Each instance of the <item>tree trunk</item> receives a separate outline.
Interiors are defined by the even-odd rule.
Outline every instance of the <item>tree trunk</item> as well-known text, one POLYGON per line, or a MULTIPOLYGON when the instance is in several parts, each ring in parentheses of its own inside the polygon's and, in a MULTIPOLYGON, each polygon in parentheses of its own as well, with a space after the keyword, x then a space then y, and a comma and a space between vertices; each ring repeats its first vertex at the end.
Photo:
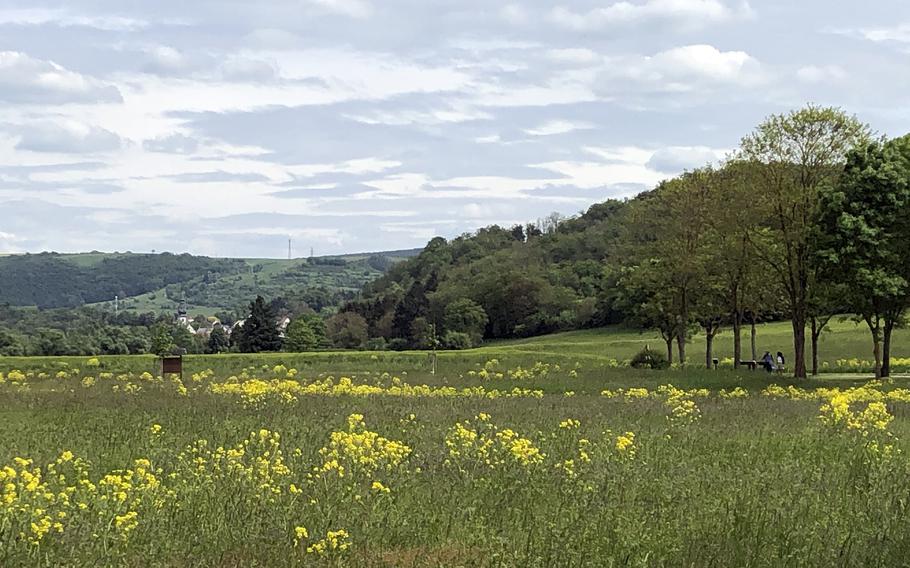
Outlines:
POLYGON ((684 333, 677 334, 678 359, 681 366, 685 364, 686 358, 686 338, 684 333))
POLYGON ((733 359, 734 357, 734 368, 738 368, 741 359, 742 347, 741 332, 742 318, 742 314, 738 312, 734 312, 733 317, 734 352, 733 359))
POLYGON ((882 343, 878 334, 873 334, 873 352, 875 361, 874 366, 874 375, 876 379, 882 378, 882 343))
POLYGON ((818 376, 818 342, 821 331, 817 318, 813 316, 810 321, 811 325, 811 357, 812 363, 811 372, 812 376, 818 376))
POLYGON ((713 344, 714 336, 715 332, 711 331, 706 333, 706 367, 708 370, 712 369, 713 357, 713 344))
POLYGON ((866 322, 871 332, 873 343, 874 369, 874 375, 876 379, 882 378, 882 332, 880 319, 875 316, 868 317, 864 316, 863 318, 866 322))
POLYGON ((794 378, 807 378, 807 374, 805 356, 806 339, 805 335, 806 329, 806 318, 804 314, 800 313, 795 313, 792 317, 793 338, 794 348, 794 378))
POLYGON ((666 344, 667 352, 667 357, 668 363, 672 363, 673 359, 673 336, 664 339, 666 344))
POLYGON ((892 332, 894 327, 894 320, 886 320, 884 327, 882 349, 882 356, 881 377, 890 377, 890 353, 892 332))
POLYGON ((756 324, 754 314, 751 319, 751 360, 756 362, 757 358, 756 335, 756 324))

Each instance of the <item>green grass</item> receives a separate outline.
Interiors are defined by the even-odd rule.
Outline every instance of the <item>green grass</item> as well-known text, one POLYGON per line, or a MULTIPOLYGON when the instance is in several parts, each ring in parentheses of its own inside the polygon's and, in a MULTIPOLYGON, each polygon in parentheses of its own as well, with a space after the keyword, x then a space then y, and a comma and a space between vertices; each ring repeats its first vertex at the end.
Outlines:
MULTIPOLYGON (((880 431, 862 414, 869 401, 855 401, 850 408, 867 435, 818 420, 824 401, 768 397, 760 392, 772 383, 809 389, 859 386, 866 381, 862 373, 797 381, 760 372, 692 368, 657 371, 616 368, 611 361, 628 357, 654 338, 614 328, 498 343, 474 350, 439 353, 437 374, 431 374, 431 356, 422 352, 335 352, 185 357, 184 396, 176 382, 139 377, 156 369, 155 357, 101 357, 96 364, 87 357, 0 358, 0 467, 14 467, 18 477, 0 479, 0 566, 641 566, 903 566, 910 555, 910 485, 910 407, 899 389, 910 387, 909 379, 899 378, 864 397, 892 395, 885 407, 894 419, 880 431), (669 382, 683 389, 710 389, 710 396, 678 395, 696 405, 696 420, 670 419, 683 406, 662 394, 640 400, 602 396, 601 391, 644 387, 654 391, 669 382), (346 549, 306 552, 340 528, 349 535, 335 540, 346 549), (373 390, 371 395, 333 391, 341 376, 373 390), (400 384, 429 385, 435 395, 401 396, 400 384), (399 462, 394 455, 377 436, 405 444, 408 450, 399 462), (517 368, 532 369, 538 361, 549 366, 525 379, 510 378, 517 368), (59 457, 65 450, 87 463, 84 474, 59 457), (29 490, 27 474, 40 465, 43 485, 29 490), (746 399, 726 399, 717 393, 739 387, 750 393, 746 399), (633 432, 633 451, 617 449, 618 438, 633 432), (443 387, 485 389, 454 396, 443 387), (348 426, 352 414, 363 414, 365 426, 348 426), (50 531, 37 540, 43 518, 50 517, 50 531), (295 542, 295 527, 307 528, 308 537, 295 542), (228 385, 246 385, 243 395, 230 394, 228 385), (9 373, 13 368, 28 372, 26 380, 9 373), (486 364, 494 378, 477 376, 486 364), (578 427, 560 427, 567 419, 578 420, 578 427), (524 389, 520 397, 504 397, 515 388, 524 389), (15 457, 35 460, 23 468, 15 457), (191 376, 209 368, 213 376, 191 376), (341 477, 332 460, 346 469, 341 477)), ((823 357, 859 356, 866 337, 861 328, 837 322, 823 344, 823 357)), ((761 349, 787 344, 786 326, 774 323, 758 329, 761 349)))
MULTIPOLYGON (((537 354, 542 357, 627 360, 646 346, 665 353, 665 344, 655 332, 642 332, 616 327, 569 332, 518 340, 496 342, 479 349, 478 352, 492 355, 515 354, 537 354)), ((819 341, 819 360, 833 366, 837 360, 855 358, 868 361, 872 359, 871 337, 865 324, 838 317, 830 322, 819 341)), ((778 351, 785 353, 788 358, 792 358, 792 329, 789 321, 757 325, 756 344, 758 358, 767 350, 774 354, 778 351)), ((892 343, 892 358, 910 358, 910 329, 899 329, 894 332, 892 343)), ((733 356, 733 331, 725 330, 717 335, 714 342, 714 356, 722 359, 733 356)), ((703 334, 694 334, 687 348, 687 357, 692 364, 702 364, 705 360, 705 343, 703 334)), ((742 332, 743 358, 751 358, 750 331, 747 326, 742 332)))

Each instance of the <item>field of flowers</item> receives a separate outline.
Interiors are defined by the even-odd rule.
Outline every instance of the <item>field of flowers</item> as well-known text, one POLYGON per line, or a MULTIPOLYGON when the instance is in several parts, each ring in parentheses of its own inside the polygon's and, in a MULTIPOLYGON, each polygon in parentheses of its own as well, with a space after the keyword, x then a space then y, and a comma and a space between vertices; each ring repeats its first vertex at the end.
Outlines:
POLYGON ((797 384, 759 373, 687 371, 648 372, 533 359, 458 361, 431 376, 424 356, 354 354, 313 359, 300 369, 281 359, 195 359, 184 377, 156 375, 151 360, 133 358, 0 360, 0 566, 896 566, 910 558, 910 531, 907 441, 910 431, 910 383, 819 382, 797 384))

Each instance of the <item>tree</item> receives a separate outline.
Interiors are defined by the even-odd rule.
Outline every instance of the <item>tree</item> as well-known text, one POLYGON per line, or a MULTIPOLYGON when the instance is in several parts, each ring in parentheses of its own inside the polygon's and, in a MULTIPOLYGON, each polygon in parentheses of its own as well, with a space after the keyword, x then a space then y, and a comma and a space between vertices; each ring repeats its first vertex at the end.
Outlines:
POLYGON ((763 303, 769 283, 761 277, 761 266, 756 257, 749 236, 757 230, 759 220, 754 207, 753 178, 756 169, 746 162, 730 161, 716 173, 717 180, 712 193, 708 239, 709 257, 708 262, 713 283, 720 287, 717 291, 722 297, 722 303, 733 332, 733 349, 734 367, 738 368, 742 355, 742 329, 749 306, 755 307, 763 303))
POLYGON ((249 353, 280 351, 282 342, 277 325, 275 316, 271 309, 262 296, 258 296, 250 305, 250 314, 236 331, 238 333, 237 344, 241 352, 249 353))
POLYGON ((671 310, 676 319, 675 332, 679 362, 686 363, 686 346, 693 324, 694 309, 698 295, 704 293, 708 280, 705 275, 710 210, 716 178, 714 170, 707 167, 684 174, 678 178, 664 182, 645 199, 638 202, 631 210, 629 221, 632 257, 640 259, 652 268, 650 282, 654 290, 664 289, 670 292, 671 310))
POLYGON ((16 335, 3 329, 0 329, 0 356, 20 356, 25 354, 23 345, 21 339, 16 335))
POLYGON ((752 236, 757 252, 778 278, 785 293, 793 331, 794 353, 794 375, 799 378, 806 378, 805 349, 805 335, 814 283, 811 268, 813 249, 813 224, 816 218, 820 189, 836 184, 848 151, 868 141, 870 134, 868 127, 839 109, 810 106, 782 115, 772 115, 741 141, 740 157, 758 167, 756 194, 758 204, 757 211, 766 217, 763 228, 752 236))
POLYGON ((291 352, 299 352, 310 351, 319 348, 320 344, 320 339, 311 325, 309 319, 305 316, 300 316, 291 321, 286 331, 286 336, 284 344, 285 350, 291 352))
POLYGON ((617 285, 614 289, 611 304, 614 309, 625 314, 625 323, 636 328, 657 330, 665 344, 668 363, 673 361, 673 343, 677 333, 677 320, 672 293, 665 287, 659 286, 660 267, 658 261, 649 261, 636 266, 623 268, 617 279, 617 285))
POLYGON ((332 342, 334 346, 346 349, 359 349, 365 344, 368 338, 368 326, 366 321, 361 315, 351 312, 342 312, 329 318, 326 322, 327 335, 332 342))
POLYGON ((173 340, 171 332, 168 325, 164 324, 157 324, 153 330, 152 343, 151 348, 153 353, 158 356, 161 357, 171 354, 176 347, 173 340))
POLYGON ((66 335, 62 331, 55 329, 40 329, 35 339, 33 348, 34 354, 44 356, 56 356, 69 354, 70 349, 66 335))
POLYGON ((821 221, 829 229, 823 237, 821 255, 831 279, 842 283, 842 292, 855 312, 865 321, 872 335, 876 378, 890 375, 890 346, 892 330, 900 323, 910 303, 910 227, 905 216, 910 208, 910 135, 883 143, 874 142, 855 149, 848 154, 846 166, 837 186, 823 193, 821 221))
POLYGON ((228 336, 221 325, 215 325, 209 337, 207 348, 207 352, 211 354, 217 354, 228 350, 230 343, 228 336))
POLYGON ((487 314, 479 304, 468 298, 461 298, 447 305, 444 312, 443 322, 445 330, 465 334, 469 337, 471 345, 481 344, 488 321, 487 314))

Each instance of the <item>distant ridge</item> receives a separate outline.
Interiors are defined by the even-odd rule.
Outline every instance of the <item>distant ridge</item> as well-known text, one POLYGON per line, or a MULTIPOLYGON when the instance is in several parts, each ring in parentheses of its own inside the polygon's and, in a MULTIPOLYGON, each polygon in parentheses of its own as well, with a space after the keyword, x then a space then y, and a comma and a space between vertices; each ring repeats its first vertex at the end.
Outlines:
POLYGON ((379 277, 394 263, 417 255, 421 249, 329 255, 291 259, 221 258, 170 253, 96 252, 63 254, 50 252, 23 254, 0 255, 0 303, 18 307, 67 308, 112 303, 117 296, 119 309, 141 312, 163 312, 173 310, 175 305, 185 299, 190 309, 204 313, 234 309, 260 294, 270 298, 294 295, 312 296, 311 301, 318 304, 331 304, 355 293, 366 283, 379 277))

